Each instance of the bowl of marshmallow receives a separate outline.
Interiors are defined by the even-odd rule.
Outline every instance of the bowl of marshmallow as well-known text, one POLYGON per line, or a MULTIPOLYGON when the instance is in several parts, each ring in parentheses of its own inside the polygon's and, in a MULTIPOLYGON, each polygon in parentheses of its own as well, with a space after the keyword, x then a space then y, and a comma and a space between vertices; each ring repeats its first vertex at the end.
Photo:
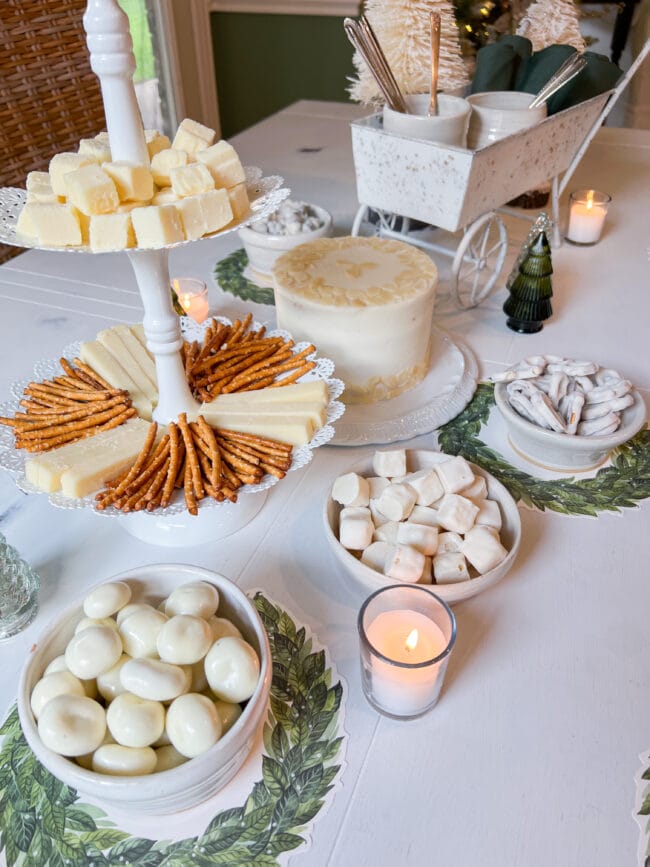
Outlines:
POLYGON ((502 484, 489 474, 462 457, 424 450, 389 449, 377 451, 373 456, 356 464, 334 481, 324 506, 324 520, 327 539, 334 554, 354 582, 369 591, 400 582, 422 584, 450 604, 472 597, 493 585, 505 575, 514 563, 520 543, 521 523, 516 503, 502 484))
POLYGON ((333 223, 331 214, 320 206, 297 201, 287 200, 276 211, 265 219, 254 222, 238 231, 247 254, 252 275, 267 282, 272 279, 272 270, 276 259, 283 253, 303 243, 322 237, 329 237, 332 233, 333 223))
POLYGON ((169 564, 141 567, 119 575, 91 589, 84 599, 72 604, 39 639, 22 672, 18 698, 19 717, 27 741, 40 762, 55 776, 84 795, 101 799, 118 809, 157 815, 187 809, 209 798, 229 781, 247 758, 267 709, 272 667, 269 643, 257 611, 244 593, 225 577, 200 567, 169 564))

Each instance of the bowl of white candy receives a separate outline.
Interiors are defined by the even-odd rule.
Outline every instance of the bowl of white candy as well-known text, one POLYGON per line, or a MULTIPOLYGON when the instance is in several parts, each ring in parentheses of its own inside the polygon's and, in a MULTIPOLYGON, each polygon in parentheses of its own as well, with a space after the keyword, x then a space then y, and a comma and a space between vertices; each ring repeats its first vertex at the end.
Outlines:
POLYGON ((238 231, 245 248, 253 274, 270 281, 274 263, 281 254, 305 242, 332 235, 332 218, 328 211, 319 206, 297 201, 286 200, 278 210, 264 220, 257 221, 238 231))
POLYGON ((157 815, 185 809, 206 800, 230 780, 248 756, 267 708, 272 668, 268 639, 254 606, 234 584, 221 575, 199 567, 171 564, 140 567, 94 587, 83 599, 70 606, 39 639, 22 673, 17 706, 24 735, 37 758, 52 774, 81 793, 102 800, 118 809, 157 815))
POLYGON ((571 472, 594 468, 606 460, 611 450, 627 441, 644 426, 646 419, 646 405, 631 383, 615 370, 601 367, 594 362, 548 355, 529 357, 491 378, 495 383, 495 402, 507 425, 511 444, 524 458, 544 468, 571 472))
POLYGON ((516 503, 502 484, 489 474, 460 456, 453 457, 435 451, 390 449, 376 452, 373 457, 359 462, 335 480, 325 503, 324 518, 327 539, 335 555, 354 581, 369 592, 399 582, 422 584, 450 604, 472 597, 493 585, 505 575, 513 564, 520 544, 521 524, 516 503))

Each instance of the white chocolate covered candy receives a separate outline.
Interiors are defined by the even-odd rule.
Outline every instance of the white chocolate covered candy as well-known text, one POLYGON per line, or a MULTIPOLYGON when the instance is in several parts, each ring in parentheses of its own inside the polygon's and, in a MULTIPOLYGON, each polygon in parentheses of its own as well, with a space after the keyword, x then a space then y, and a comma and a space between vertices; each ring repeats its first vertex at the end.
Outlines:
POLYGON ((388 557, 392 552, 394 546, 387 542, 379 541, 373 541, 362 553, 361 558, 361 562, 378 572, 384 573, 386 561, 388 557))
POLYGON ((167 617, 162 612, 151 609, 141 609, 124 618, 118 627, 125 653, 134 658, 149 657, 153 658, 158 656, 157 643, 158 635, 163 626, 167 621, 167 617))
POLYGON ((141 698, 149 699, 153 701, 169 701, 184 693, 189 686, 187 675, 182 667, 150 658, 129 659, 122 667, 120 673, 120 679, 123 687, 128 691, 141 698))
POLYGON ((416 502, 416 491, 408 485, 400 483, 393 483, 383 490, 377 502, 377 508, 392 521, 401 521, 407 518, 410 514, 416 502))
POLYGON ((435 465, 435 467, 444 488, 444 492, 448 494, 453 494, 457 493, 472 483, 474 479, 474 474, 468 462, 461 456, 457 456, 435 465))
MULTIPOLYGON (((207 620, 212 632, 212 642, 216 641, 221 638, 227 635, 235 636, 241 638, 242 634, 236 625, 226 618, 220 617, 214 615, 207 620)), ((202 691, 200 690, 192 690, 195 691, 202 691)))
POLYGON ((250 644, 239 638, 227 636, 215 642, 205 658, 205 670, 210 688, 217 697, 223 700, 238 703, 249 699, 256 689, 260 674, 260 664, 257 654, 250 644))
POLYGON ((91 626, 73 636, 66 648, 65 655, 66 665, 71 672, 78 677, 86 680, 95 678, 100 674, 110 669, 118 660, 122 653, 122 641, 119 634, 112 628, 104 626, 91 626))
POLYGON ((351 472, 337 478, 334 483, 332 490, 332 498, 337 502, 344 506, 356 507, 368 505, 370 496, 370 490, 368 481, 356 473, 351 472))
POLYGON ((155 750, 156 758, 156 765, 155 769, 156 773, 174 768, 188 761, 187 757, 178 752, 172 744, 168 744, 161 747, 155 750))
POLYGON ((74 632, 76 634, 91 626, 106 626, 117 631, 118 627, 116 621, 109 617, 98 619, 84 617, 76 624, 74 632))
POLYGON ((158 654, 163 661, 176 664, 194 664, 205 656, 213 642, 212 631, 208 623, 201 618, 191 615, 184 614, 171 617, 163 626, 157 636, 157 644, 158 654))
MULTIPOLYGON (((189 693, 176 699, 169 707, 167 713, 167 730, 172 744, 179 753, 189 758, 197 756, 206 751, 218 741, 222 733, 221 719, 213 702, 205 696, 193 693, 189 693)), ((225 641, 230 639, 221 639, 225 641)))
POLYGON ((397 536, 397 543, 407 545, 412 547, 419 551, 424 555, 429 556, 435 554, 438 546, 438 528, 408 521, 398 525, 397 536))
POLYGON ((374 526, 369 509, 361 507, 347 507, 341 511, 339 519, 339 539, 342 545, 349 550, 362 550, 370 544, 373 538, 374 526))
POLYGON ((141 698, 133 694, 126 692, 117 696, 109 706, 106 712, 106 721, 111 734, 117 743, 125 746, 137 748, 151 745, 160 737, 165 727, 165 711, 162 703, 141 698))
POLYGON ((439 504, 438 513, 438 518, 440 526, 448 530, 461 534, 465 534, 473 526, 476 516, 479 511, 478 507, 470 500, 460 495, 451 493, 446 495, 439 504))
POLYGON ((116 663, 108 670, 97 676, 97 690, 104 700, 110 703, 119 695, 126 691, 121 682, 120 672, 123 666, 131 657, 126 654, 122 654, 116 663))
POLYGON ((215 586, 207 582, 197 581, 182 585, 174 590, 167 599, 165 606, 165 612, 168 617, 180 614, 188 614, 207 619, 217 612, 219 601, 219 592, 215 586))
POLYGON ((373 459, 373 467, 374 473, 378 476, 389 478, 405 475, 407 471, 406 462, 406 454, 405 450, 383 450, 375 452, 373 459))
POLYGON ((84 696, 70 695, 59 695, 47 702, 42 709, 38 724, 38 731, 40 739, 47 748, 61 755, 70 757, 79 756, 94 751, 102 743, 106 729, 106 719, 104 710, 98 702, 84 696))
POLYGON ((475 519, 475 525, 486 525, 494 528, 500 530, 502 526, 502 518, 499 504, 493 500, 482 500, 475 503, 480 507, 475 519))
POLYGON ((476 526, 466 534, 462 548, 462 553, 481 575, 497 566, 506 556, 508 552, 490 530, 491 528, 483 526, 476 526))
POLYGON ((385 567, 385 573, 387 577, 397 580, 409 583, 415 583, 419 581, 423 573, 425 565, 425 556, 419 551, 408 545, 395 545, 387 559, 385 567))
POLYGON ((67 670, 62 670, 47 674, 37 682, 31 694, 30 703, 33 715, 38 720, 42 710, 49 701, 59 695, 70 695, 85 696, 84 688, 80 680, 67 670))
POLYGON ((433 559, 433 572, 435 580, 437 584, 446 584, 462 582, 470 579, 465 558, 462 553, 458 552, 449 551, 444 553, 436 555, 433 559))
MULTIPOLYGON (((378 506, 378 499, 371 499, 369 502, 369 508, 375 529, 390 521, 390 519, 381 512, 378 506)), ((387 484, 391 483, 387 480, 386 480, 387 484)))
POLYGON ((455 532, 448 531, 439 534, 438 539, 438 546, 437 553, 440 554, 452 552, 456 553, 461 551, 462 544, 463 540, 462 536, 455 532))
POLYGON ((390 484, 390 480, 387 478, 379 476, 373 476, 375 477, 370 477, 366 480, 369 486, 369 499, 370 501, 378 499, 385 488, 390 484))
POLYGON ((416 505, 423 506, 429 506, 442 498, 445 492, 439 476, 433 468, 429 470, 423 470, 407 474, 403 479, 404 483, 408 485, 414 489, 416 493, 416 505))
POLYGON ((439 527, 438 516, 437 509, 426 506, 422 506, 416 505, 406 520, 413 523, 423 524, 434 527, 439 527))
POLYGON ((397 537, 399 522, 395 521, 389 521, 375 528, 373 535, 373 542, 385 542, 392 545, 397 544, 397 537))
POLYGON ((61 671, 68 671, 67 665, 65 661, 65 657, 63 654, 56 657, 48 664, 43 673, 43 676, 47 675, 54 672, 61 671))
POLYGON ((157 760, 155 751, 150 747, 134 748, 118 744, 108 744, 99 747, 93 755, 92 762, 93 771, 104 774, 116 776, 136 776, 150 774, 156 769, 157 760))
POLYGON ((108 582, 94 589, 85 599, 83 603, 83 609, 85 614, 88 618, 99 619, 110 617, 130 602, 132 592, 128 583, 121 582, 108 582))
POLYGON ((241 706, 236 703, 226 702, 219 699, 215 699, 214 704, 222 724, 222 736, 228 732, 239 718, 243 712, 241 706))
POLYGON ((479 475, 480 476, 475 476, 473 482, 465 488, 462 489, 459 493, 466 498, 474 500, 485 499, 488 497, 487 484, 485 478, 479 475))
POLYGON ((119 627, 125 618, 139 611, 146 610, 157 610, 152 606, 146 603, 129 603, 119 610, 116 614, 116 620, 118 627, 119 627))

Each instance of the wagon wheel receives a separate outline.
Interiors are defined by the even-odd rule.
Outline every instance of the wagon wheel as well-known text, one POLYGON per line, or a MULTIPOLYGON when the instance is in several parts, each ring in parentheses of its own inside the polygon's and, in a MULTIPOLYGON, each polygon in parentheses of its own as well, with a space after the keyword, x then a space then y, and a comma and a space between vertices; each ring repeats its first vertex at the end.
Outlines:
POLYGON ((490 294, 502 268, 507 248, 507 235, 504 223, 496 213, 491 212, 479 218, 467 228, 458 248, 453 262, 450 283, 451 294, 458 306, 462 308, 471 308, 476 306, 490 294))
POLYGON ((355 237, 361 235, 361 228, 363 224, 370 224, 371 228, 371 234, 379 236, 385 236, 392 237, 398 234, 408 235, 410 225, 410 221, 408 217, 403 217, 397 214, 376 209, 365 205, 361 205, 356 213, 351 230, 351 235, 355 237))

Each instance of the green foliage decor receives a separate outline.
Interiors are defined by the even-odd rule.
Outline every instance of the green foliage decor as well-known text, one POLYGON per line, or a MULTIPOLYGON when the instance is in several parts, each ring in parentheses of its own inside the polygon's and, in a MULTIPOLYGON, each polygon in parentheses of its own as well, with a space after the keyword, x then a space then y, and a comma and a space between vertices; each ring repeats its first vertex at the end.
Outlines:
POLYGON ((260 287, 243 276, 243 272, 248 264, 248 256, 242 247, 223 259, 215 267, 215 276, 222 290, 231 294, 243 300, 263 304, 274 305, 274 294, 272 289, 260 287))

